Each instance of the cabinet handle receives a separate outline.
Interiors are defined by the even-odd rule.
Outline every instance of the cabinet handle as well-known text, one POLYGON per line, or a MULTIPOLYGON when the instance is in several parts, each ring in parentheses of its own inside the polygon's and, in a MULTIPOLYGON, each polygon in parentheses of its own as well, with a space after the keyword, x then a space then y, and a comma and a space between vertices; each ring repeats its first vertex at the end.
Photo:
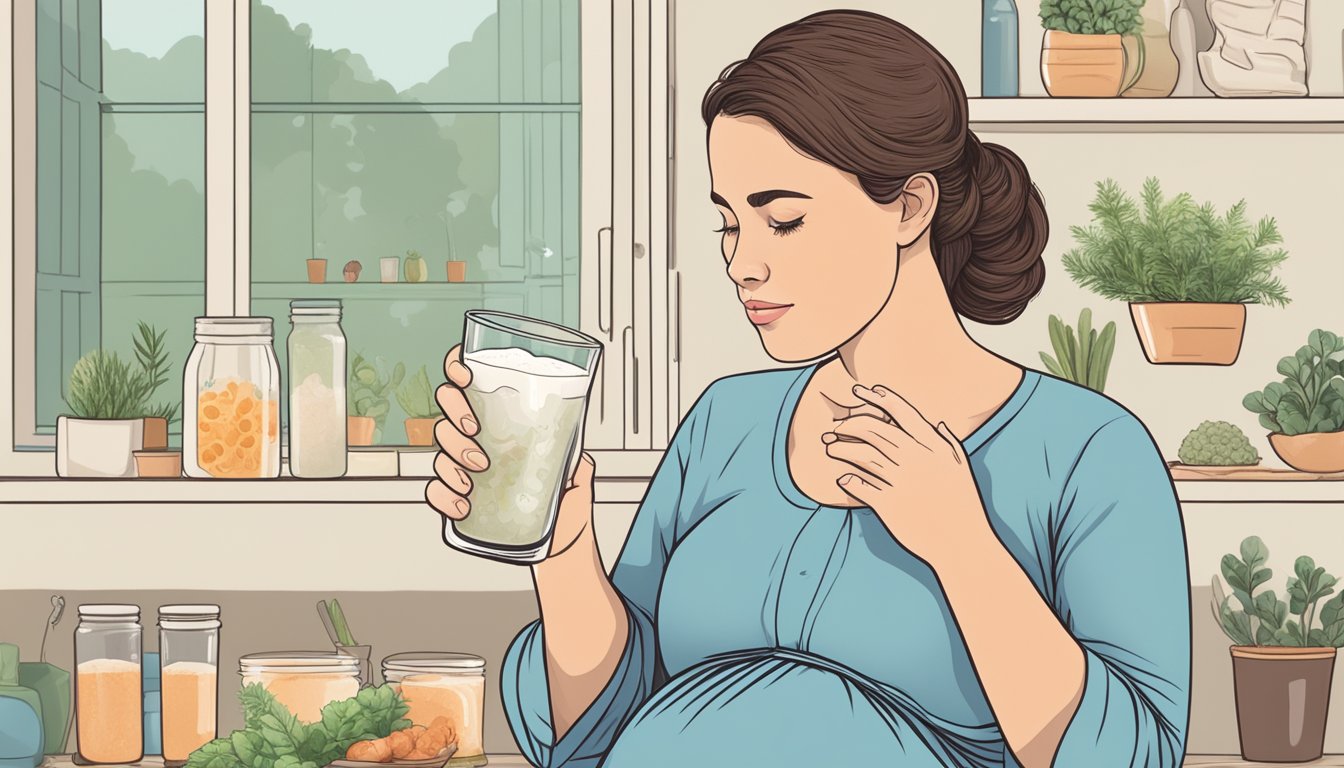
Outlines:
POLYGON ((682 334, 682 311, 681 290, 680 271, 674 273, 675 275, 675 316, 673 358, 673 362, 679 363, 680 357, 680 350, 682 334))
MULTIPOLYGON (((631 342, 633 331, 632 326, 626 326, 623 330, 622 338, 623 356, 627 363, 626 367, 631 371, 632 387, 629 391, 630 405, 632 412, 632 433, 639 434, 639 402, 640 398, 639 385, 639 363, 637 355, 631 342)), ((622 392, 624 397, 626 392, 623 373, 623 385, 622 392)))
POLYGON ((645 245, 639 242, 635 242, 633 245, 633 255, 635 259, 642 259, 646 254, 646 249, 645 245))
POLYGON ((608 340, 613 341, 612 316, 614 300, 614 289, 612 276, 614 271, 614 255, 611 248, 610 242, 612 234, 612 227, 606 226, 598 229, 598 278, 599 302, 598 325, 600 330, 608 335, 608 340), (605 248, 603 234, 607 234, 605 248))

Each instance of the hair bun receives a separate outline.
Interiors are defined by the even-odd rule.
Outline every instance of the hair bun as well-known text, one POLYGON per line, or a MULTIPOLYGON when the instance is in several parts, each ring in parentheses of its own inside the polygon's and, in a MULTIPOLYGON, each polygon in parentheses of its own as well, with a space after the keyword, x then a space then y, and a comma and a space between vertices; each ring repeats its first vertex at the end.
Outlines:
POLYGON ((965 237, 957 239, 970 248, 949 289, 949 297, 960 314, 981 323, 1004 324, 1018 317, 1044 285, 1045 269, 1042 256, 1048 237, 1048 222, 1042 197, 1020 158, 1006 147, 991 143, 982 144, 973 133, 968 132, 964 162, 967 186, 974 189, 963 202, 964 212, 974 217, 965 237))

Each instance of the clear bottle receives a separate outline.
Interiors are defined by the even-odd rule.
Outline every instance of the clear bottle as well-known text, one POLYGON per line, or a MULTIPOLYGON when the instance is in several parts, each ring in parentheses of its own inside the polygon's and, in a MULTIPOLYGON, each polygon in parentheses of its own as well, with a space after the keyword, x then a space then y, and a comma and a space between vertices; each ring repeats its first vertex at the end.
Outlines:
POLYGON ((987 97, 1014 97, 1018 95, 1019 58, 1018 45, 1018 14, 1014 0, 983 0, 982 11, 982 96, 987 97))
POLYGON ((218 605, 167 605, 160 608, 158 618, 161 673, 162 748, 165 766, 184 766, 191 752, 217 737, 218 662, 220 610, 218 605))
POLYGON ((272 346, 273 320, 267 317, 196 318, 195 341, 184 370, 183 469, 188 478, 272 478, 280 475, 279 404, 280 379, 279 366, 272 346))
POLYGON ((452 758, 454 766, 484 766, 487 761, 483 748, 483 724, 485 685, 485 659, 472 654, 449 652, 408 652, 386 657, 381 664, 385 682, 396 686, 409 705, 409 710, 405 716, 417 725, 430 726, 436 717, 444 716, 451 721, 456 731, 458 747, 452 758))
POLYGON ((340 324, 341 304, 339 300, 291 301, 290 318, 292 328, 287 341, 288 364, 289 464, 292 476, 304 478, 332 478, 344 476, 347 468, 347 350, 346 340, 340 324))
POLYGON ((136 605, 91 604, 78 607, 79 622, 75 632, 75 716, 79 762, 95 764, 125 764, 139 762, 143 756, 142 679, 142 628, 139 622, 140 609, 136 605))

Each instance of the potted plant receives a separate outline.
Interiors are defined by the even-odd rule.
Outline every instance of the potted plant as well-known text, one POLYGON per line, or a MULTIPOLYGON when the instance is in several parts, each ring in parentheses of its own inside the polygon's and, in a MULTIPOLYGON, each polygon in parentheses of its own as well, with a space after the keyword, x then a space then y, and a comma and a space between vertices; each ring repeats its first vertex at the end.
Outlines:
POLYGON ((1052 374, 1099 392, 1103 392, 1110 363, 1113 355, 1116 324, 1110 321, 1099 334, 1092 326, 1091 310, 1084 307, 1079 316, 1077 334, 1058 317, 1052 314, 1048 320, 1049 333, 1055 356, 1052 357, 1044 352, 1040 353, 1042 360, 1052 374))
POLYGON ((381 282, 386 283, 393 283, 397 282, 398 272, 400 261, 399 257, 395 256, 384 257, 379 260, 381 282))
POLYGON ((1141 14, 1144 0, 1041 0, 1039 15, 1045 31, 1041 57, 1042 81, 1049 95, 1057 97, 1117 97, 1137 82, 1144 66, 1143 18, 1141 14), (1131 35, 1137 40, 1138 60, 1135 74, 1127 83, 1123 82, 1130 63, 1122 39, 1131 35))
POLYGON ((1258 464, 1260 460, 1259 454, 1242 430, 1229 422, 1206 420, 1186 435, 1177 451, 1181 464, 1192 466, 1250 466, 1258 464))
POLYGON ((1344 645, 1344 592, 1334 596, 1317 608, 1317 602, 1334 593, 1337 580, 1307 556, 1296 558, 1293 576, 1287 579, 1287 605, 1272 589, 1255 594, 1255 589, 1271 579, 1272 571, 1264 566, 1269 554, 1260 537, 1250 536, 1240 544, 1240 557, 1229 553, 1221 560, 1221 572, 1233 594, 1227 597, 1217 576, 1213 577, 1214 617, 1234 644, 1231 648, 1236 706, 1242 756, 1247 761, 1280 762, 1308 761, 1321 759, 1336 649, 1344 645))
POLYGON ((325 283, 326 268, 327 260, 320 258, 311 258, 307 260, 308 283, 325 283))
POLYGON ((383 362, 380 357, 375 364, 368 361, 358 352, 351 363, 347 391, 348 421, 348 444, 354 446, 370 446, 380 441, 383 423, 389 410, 389 393, 395 391, 405 377, 405 366, 398 362, 390 376, 384 377, 381 372, 383 362))
POLYGON ((1308 344, 1298 349, 1295 355, 1281 358, 1276 369, 1284 377, 1281 381, 1269 383, 1263 390, 1247 393, 1242 404, 1249 410, 1259 415, 1260 424, 1271 431, 1269 441, 1274 451, 1286 464, 1301 471, 1326 473, 1344 471, 1344 341, 1334 333, 1317 329, 1309 333, 1308 344))
POLYGON ((1266 217, 1253 226, 1245 220, 1245 200, 1240 201, 1223 216, 1217 216, 1211 203, 1197 205, 1187 192, 1165 201, 1156 178, 1144 181, 1141 206, 1109 179, 1097 183, 1098 194, 1089 207, 1094 216, 1092 225, 1070 227, 1078 246, 1062 255, 1063 265, 1076 282, 1104 297, 1129 302, 1131 317, 1148 361, 1155 364, 1233 365, 1239 355, 1248 303, 1287 305, 1286 290, 1273 271, 1288 255, 1282 250, 1269 247, 1283 241, 1272 218, 1266 217))
POLYGON ((418 251, 412 249, 407 251, 407 255, 404 265, 405 280, 409 283, 419 283, 426 282, 428 278, 428 269, 424 260, 418 251))
POLYGON ((138 326, 139 338, 133 338, 137 363, 123 361, 116 353, 100 349, 91 351, 79 359, 72 369, 65 401, 73 414, 57 416, 56 469, 59 477, 136 477, 135 452, 145 450, 146 432, 150 433, 150 443, 166 445, 167 423, 176 419, 177 404, 150 405, 150 400, 159 387, 167 381, 167 358, 163 343, 164 333, 142 322, 138 326))
POLYGON ((416 374, 405 382, 396 392, 396 398, 408 417, 405 421, 405 427, 408 443, 414 446, 434 446, 434 427, 441 415, 435 398, 434 389, 429 380, 426 367, 422 366, 416 374))
POLYGON ((362 270, 362 266, 360 262, 356 260, 351 260, 344 266, 343 271, 344 282, 352 283, 357 281, 362 270))

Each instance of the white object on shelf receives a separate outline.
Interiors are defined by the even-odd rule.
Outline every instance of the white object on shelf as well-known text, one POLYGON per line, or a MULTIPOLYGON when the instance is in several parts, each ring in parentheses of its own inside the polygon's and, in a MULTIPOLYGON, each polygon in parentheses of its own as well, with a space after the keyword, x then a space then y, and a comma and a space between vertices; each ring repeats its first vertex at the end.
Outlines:
POLYGON ((144 419, 109 420, 83 419, 62 415, 57 417, 56 470, 58 476, 70 478, 133 478, 137 475, 133 452, 142 449, 144 419))
POLYGON ((1306 0, 1208 0, 1208 10, 1215 29, 1215 41, 1210 51, 1199 53, 1200 70, 1205 84, 1220 96, 1238 97, 1253 96, 1307 96, 1305 45, 1306 0))

